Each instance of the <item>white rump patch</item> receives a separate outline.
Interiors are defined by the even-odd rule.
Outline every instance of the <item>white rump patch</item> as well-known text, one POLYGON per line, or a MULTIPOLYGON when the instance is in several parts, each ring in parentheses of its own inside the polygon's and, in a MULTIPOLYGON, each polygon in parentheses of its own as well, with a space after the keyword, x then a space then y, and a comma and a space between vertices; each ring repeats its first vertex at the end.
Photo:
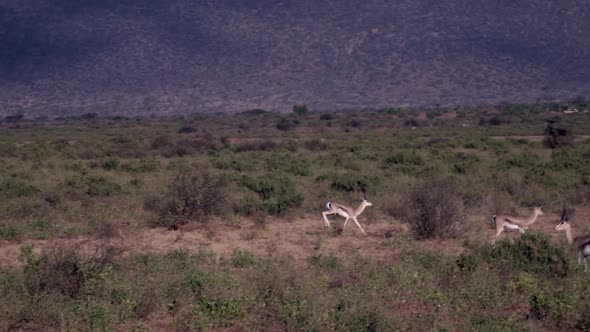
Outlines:
POLYGON ((346 211, 341 209, 339 209, 338 208, 337 213, 340 215, 346 218, 348 218, 348 215, 346 211))
POLYGON ((520 225, 519 227, 518 225, 507 222, 504 225, 505 228, 515 230, 520 229, 520 225))

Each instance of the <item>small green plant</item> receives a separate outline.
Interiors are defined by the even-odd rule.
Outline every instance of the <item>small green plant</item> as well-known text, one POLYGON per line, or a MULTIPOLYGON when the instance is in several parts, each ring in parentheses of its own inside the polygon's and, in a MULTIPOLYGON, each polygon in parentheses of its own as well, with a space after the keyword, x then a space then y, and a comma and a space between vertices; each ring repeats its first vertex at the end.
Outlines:
POLYGON ((232 254, 231 258, 233 266, 237 268, 246 268, 255 267, 258 263, 256 257, 252 254, 250 252, 239 249, 235 249, 232 253, 232 254))

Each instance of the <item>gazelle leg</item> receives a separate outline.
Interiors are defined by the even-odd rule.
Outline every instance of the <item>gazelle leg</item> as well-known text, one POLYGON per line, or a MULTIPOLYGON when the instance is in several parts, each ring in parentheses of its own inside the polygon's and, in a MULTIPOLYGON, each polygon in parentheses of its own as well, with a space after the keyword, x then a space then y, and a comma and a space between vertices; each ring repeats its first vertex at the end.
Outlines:
POLYGON ((360 229, 364 235, 367 235, 361 226, 355 216, 353 219, 353 220, 360 229))
POLYGON ((347 217, 343 225, 343 227, 342 231, 344 231, 347 223, 349 219, 349 217, 347 217))
POLYGON ((495 239, 496 238, 502 233, 502 232, 504 228, 502 227, 500 227, 496 229, 495 239))
POLYGON ((578 264, 580 264, 581 266, 582 262, 582 257, 583 259, 582 254, 579 250, 578 255, 578 264))
POLYGON ((498 226, 498 224, 496 224, 496 233, 491 242, 491 245, 494 246, 495 246, 496 239, 497 239, 500 234, 501 234, 504 229, 504 227, 502 226, 498 226))
POLYGON ((330 227, 330 222, 328 218, 327 217, 330 213, 327 212, 329 211, 324 211, 326 212, 322 212, 322 213, 324 220, 324 226, 326 227, 330 227))

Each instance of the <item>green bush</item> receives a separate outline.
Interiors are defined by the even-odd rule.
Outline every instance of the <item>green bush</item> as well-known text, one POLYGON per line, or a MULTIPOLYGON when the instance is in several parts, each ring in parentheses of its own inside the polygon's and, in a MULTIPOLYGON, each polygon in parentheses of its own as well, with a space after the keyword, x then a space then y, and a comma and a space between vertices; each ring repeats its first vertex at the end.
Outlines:
POLYGON ((300 105, 294 105, 293 108, 293 113, 294 113, 301 116, 309 113, 309 110, 306 105, 302 104, 300 105))
POLYGON ((569 322, 569 317, 574 311, 574 300, 571 294, 565 291, 550 291, 544 292, 536 291, 529 295, 528 301, 529 307, 529 313, 530 317, 540 320, 546 319, 550 319, 557 323, 574 325, 574 322, 569 322))
POLYGON ((290 154, 271 154, 266 161, 266 167, 268 171, 274 172, 278 172, 287 173, 299 176, 308 176, 311 174, 310 165, 308 161, 301 156, 295 156, 295 157, 290 154))
POLYGON ((570 263, 567 255, 561 247, 558 247, 551 243, 545 234, 528 232, 524 234, 513 243, 506 239, 496 243, 495 248, 485 255, 491 262, 513 270, 519 270, 561 278, 566 276, 571 272, 570 263))
POLYGON ((26 197, 41 191, 38 188, 21 180, 14 178, 10 177, 6 178, 0 180, 0 194, 3 194, 10 198, 21 197, 26 197))
POLYGON ((278 130, 285 131, 293 129, 296 127, 296 123, 286 118, 283 118, 277 122, 276 127, 278 130))
POLYGON ((119 168, 120 164, 119 160, 114 158, 108 158, 101 163, 101 167, 105 170, 108 171, 115 170, 119 168))
POLYGON ((287 176, 283 174, 272 173, 267 175, 261 176, 256 178, 252 178, 248 176, 242 177, 241 184, 258 194, 266 211, 271 214, 283 214, 289 209, 300 205, 303 201, 303 196, 297 192, 294 182, 287 176))
POLYGON ((233 170, 239 172, 246 172, 255 170, 255 164, 248 160, 244 158, 231 157, 220 157, 213 160, 212 163, 215 168, 222 170, 233 170))
POLYGON ((237 268, 244 268, 255 267, 258 263, 256 257, 251 253, 250 252, 239 249, 235 249, 233 250, 231 258, 233 266, 237 268))
POLYGON ((361 192, 365 191, 369 188, 374 188, 377 186, 378 180, 377 176, 372 176, 366 175, 356 172, 347 172, 339 173, 332 172, 321 175, 316 178, 316 182, 321 182, 328 181, 332 190, 343 192, 361 192))
POLYGON ((410 151, 402 151, 387 157, 383 160, 382 168, 387 170, 390 169, 403 174, 406 175, 418 177, 424 177, 436 172, 437 164, 432 161, 427 162, 423 156, 414 150, 410 151))
POLYGON ((86 194, 90 196, 110 196, 118 194, 122 192, 122 187, 118 184, 107 179, 99 176, 92 176, 85 179, 86 190, 86 194))
POLYGON ((141 160, 127 162, 121 165, 121 170, 132 173, 144 173, 153 172, 157 170, 159 166, 159 162, 155 159, 139 159, 141 160))

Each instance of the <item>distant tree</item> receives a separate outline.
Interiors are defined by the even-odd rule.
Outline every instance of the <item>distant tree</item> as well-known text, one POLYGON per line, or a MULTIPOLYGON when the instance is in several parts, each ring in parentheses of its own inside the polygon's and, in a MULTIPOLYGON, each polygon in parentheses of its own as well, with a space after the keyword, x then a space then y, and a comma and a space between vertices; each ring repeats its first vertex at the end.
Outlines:
POLYGON ((347 119, 345 125, 348 127, 357 128, 362 126, 362 124, 360 120, 354 117, 352 117, 347 119))
POLYGON ((335 117, 331 114, 327 113, 320 115, 319 119, 322 120, 333 120, 334 118, 335 117))
POLYGON ((240 113, 240 114, 245 115, 252 115, 250 116, 258 115, 262 115, 268 113, 270 113, 269 112, 263 109, 250 109, 252 110, 247 110, 240 113))
POLYGON ((577 96, 572 102, 572 103, 575 107, 584 109, 586 108, 590 108, 590 97, 589 99, 585 98, 582 96, 577 96))
POLYGON ((81 115, 80 114, 80 119, 87 120, 97 119, 98 118, 98 114, 96 113, 85 113, 81 115))
POLYGON ((404 125, 407 127, 418 127, 419 125, 418 121, 415 119, 410 119, 406 121, 405 120, 404 125))
POLYGON ((405 116, 408 112, 406 109, 399 107, 391 107, 393 108, 388 108, 386 111, 387 114, 396 115, 399 117, 405 116))
POLYGON ((494 116, 489 119, 489 124, 496 126, 500 125, 505 122, 500 117, 494 116))
POLYGON ((283 118, 276 124, 276 128, 279 130, 280 130, 284 131, 293 129, 296 125, 294 122, 288 119, 284 118, 283 118))
POLYGON ((543 142, 544 146, 548 148, 553 149, 564 147, 572 144, 574 140, 574 134, 569 130, 562 128, 555 127, 551 125, 547 125, 544 133, 545 135, 543 142))
POLYGON ((24 118, 24 115, 20 114, 16 114, 14 115, 10 115, 5 117, 5 121, 8 123, 16 123, 20 121, 24 118))
POLYGON ((309 113, 309 110, 305 104, 297 105, 297 104, 293 106, 293 113, 294 113, 298 115, 305 115, 309 113))
POLYGON ((182 134, 193 133, 197 131, 196 128, 195 128, 191 126, 184 126, 179 129, 178 129, 177 133, 182 134))

